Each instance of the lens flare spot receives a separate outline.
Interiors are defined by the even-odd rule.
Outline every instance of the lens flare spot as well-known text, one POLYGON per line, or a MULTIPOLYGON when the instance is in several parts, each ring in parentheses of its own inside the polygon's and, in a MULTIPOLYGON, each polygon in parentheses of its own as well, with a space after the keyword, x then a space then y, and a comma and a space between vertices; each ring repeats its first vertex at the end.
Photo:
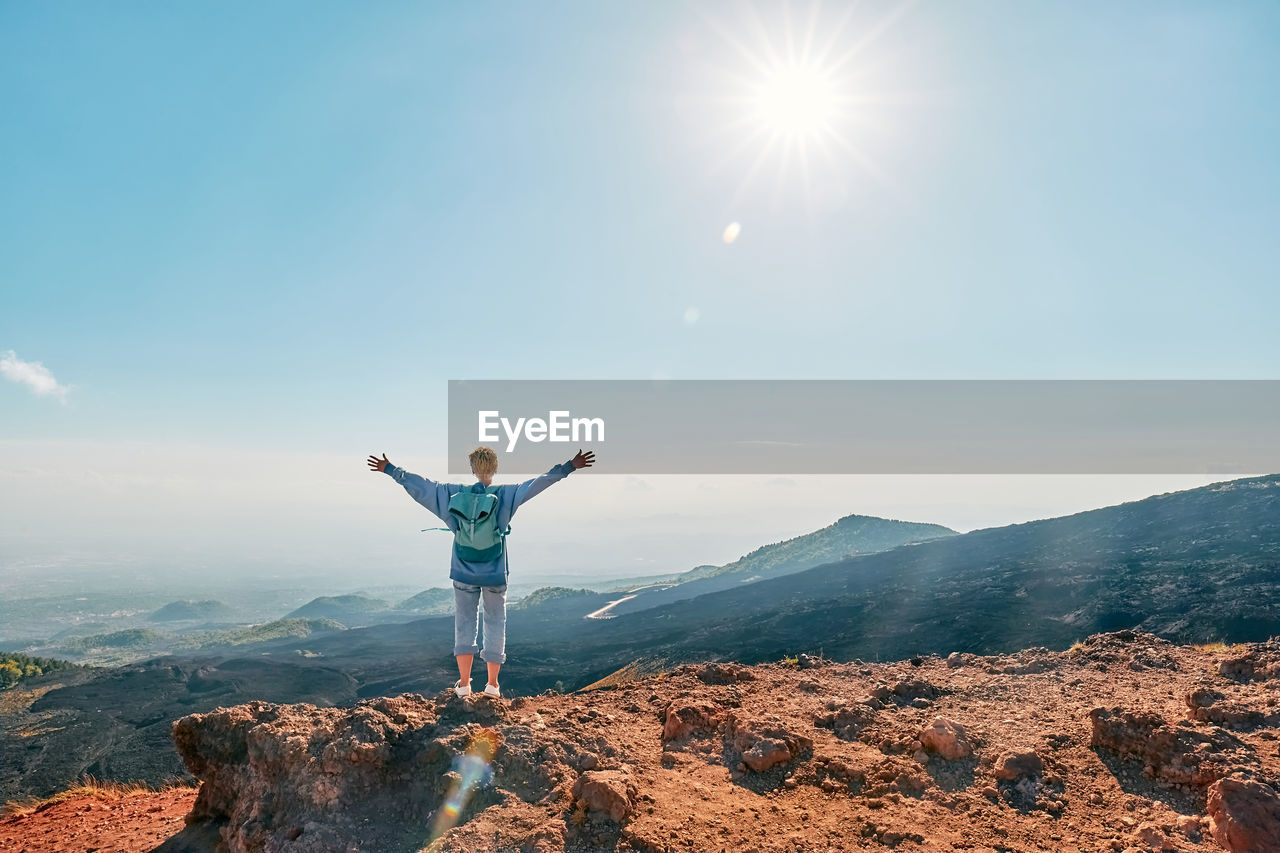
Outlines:
POLYGON ((741 230, 741 224, 735 221, 730 223, 723 231, 722 237, 724 244, 733 244, 739 235, 741 230))
POLYGON ((695 306, 689 306, 684 313, 683 318, 686 325, 692 325, 697 323, 700 318, 700 310, 695 306))
POLYGON ((495 730, 482 729, 472 737, 465 752, 455 758, 449 776, 453 777, 445 802, 438 812, 431 835, 434 841, 455 826, 474 789, 491 781, 493 775, 492 762, 502 739, 495 730))

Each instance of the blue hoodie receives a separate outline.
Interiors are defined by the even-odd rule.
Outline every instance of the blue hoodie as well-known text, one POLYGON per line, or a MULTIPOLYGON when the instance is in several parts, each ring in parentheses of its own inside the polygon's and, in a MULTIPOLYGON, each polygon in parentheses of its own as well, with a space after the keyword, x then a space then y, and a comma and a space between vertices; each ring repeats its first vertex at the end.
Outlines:
MULTIPOLYGON (((448 511, 448 500, 454 494, 465 489, 483 492, 484 486, 478 481, 472 485, 438 483, 388 463, 384 471, 402 485, 412 498, 442 520, 449 529, 456 532, 456 523, 448 511)), ((505 530, 517 508, 552 484, 564 478, 575 469, 571 460, 555 466, 546 473, 517 485, 505 484, 498 487, 499 500, 496 518, 499 529, 505 530)), ((450 575, 451 579, 466 584, 477 586, 498 586, 506 584, 509 571, 507 563, 507 549, 504 545, 501 555, 493 561, 485 563, 472 562, 461 559, 453 548, 450 575)))

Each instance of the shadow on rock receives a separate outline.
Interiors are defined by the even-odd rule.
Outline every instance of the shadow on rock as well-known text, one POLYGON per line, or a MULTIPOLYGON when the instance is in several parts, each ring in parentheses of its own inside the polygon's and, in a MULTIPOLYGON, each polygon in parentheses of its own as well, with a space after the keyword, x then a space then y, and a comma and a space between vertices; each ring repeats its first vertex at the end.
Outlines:
POLYGON ((189 822, 183 830, 168 838, 161 844, 150 853, 215 853, 220 842, 221 823, 212 821, 189 822))
POLYGON ((1195 787, 1187 791, 1161 785, 1155 780, 1144 776, 1142 761, 1131 758, 1123 758, 1106 749, 1093 748, 1094 753, 1115 779, 1120 789, 1126 793, 1163 803, 1180 814, 1202 814, 1205 810, 1206 799, 1204 789, 1195 787))

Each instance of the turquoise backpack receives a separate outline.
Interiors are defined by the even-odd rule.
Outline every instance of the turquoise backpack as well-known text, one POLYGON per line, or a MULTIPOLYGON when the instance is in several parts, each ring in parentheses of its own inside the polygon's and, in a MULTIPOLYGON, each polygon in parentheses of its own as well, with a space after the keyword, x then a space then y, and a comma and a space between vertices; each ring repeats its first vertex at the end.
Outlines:
MULTIPOLYGON (((499 502, 498 493, 500 486, 488 486, 481 492, 472 491, 472 487, 461 490, 449 498, 448 512, 457 524, 455 534, 454 549, 460 558, 469 562, 490 562, 501 556, 505 537, 510 531, 510 524, 504 531, 498 528, 496 515, 499 502)), ((448 530, 451 528, 428 528, 427 530, 448 530)))

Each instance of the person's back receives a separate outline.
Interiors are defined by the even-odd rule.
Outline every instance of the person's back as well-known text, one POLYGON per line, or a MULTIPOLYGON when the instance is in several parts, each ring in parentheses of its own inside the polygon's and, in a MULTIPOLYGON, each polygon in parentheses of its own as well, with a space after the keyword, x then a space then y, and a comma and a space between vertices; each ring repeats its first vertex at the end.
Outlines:
POLYGON ((478 481, 472 485, 438 483, 395 466, 383 455, 381 460, 370 455, 368 462, 370 469, 386 473, 402 485, 411 497, 443 521, 456 536, 451 555, 450 577, 455 591, 455 648, 460 677, 454 688, 460 697, 470 693, 470 673, 474 654, 479 653, 488 666, 487 694, 499 696, 498 672, 505 659, 506 590, 509 567, 505 533, 509 530, 511 519, 522 504, 577 469, 590 466, 594 460, 594 453, 579 451, 573 459, 554 467, 545 474, 519 484, 491 486, 497 467, 497 455, 491 448, 481 446, 471 453, 468 460, 478 481), (497 525, 501 547, 495 557, 475 560, 475 549, 459 548, 457 539, 461 513, 450 512, 450 501, 463 490, 480 495, 487 491, 496 495, 489 520, 497 525), (477 646, 478 614, 482 599, 484 610, 484 647, 477 646))

